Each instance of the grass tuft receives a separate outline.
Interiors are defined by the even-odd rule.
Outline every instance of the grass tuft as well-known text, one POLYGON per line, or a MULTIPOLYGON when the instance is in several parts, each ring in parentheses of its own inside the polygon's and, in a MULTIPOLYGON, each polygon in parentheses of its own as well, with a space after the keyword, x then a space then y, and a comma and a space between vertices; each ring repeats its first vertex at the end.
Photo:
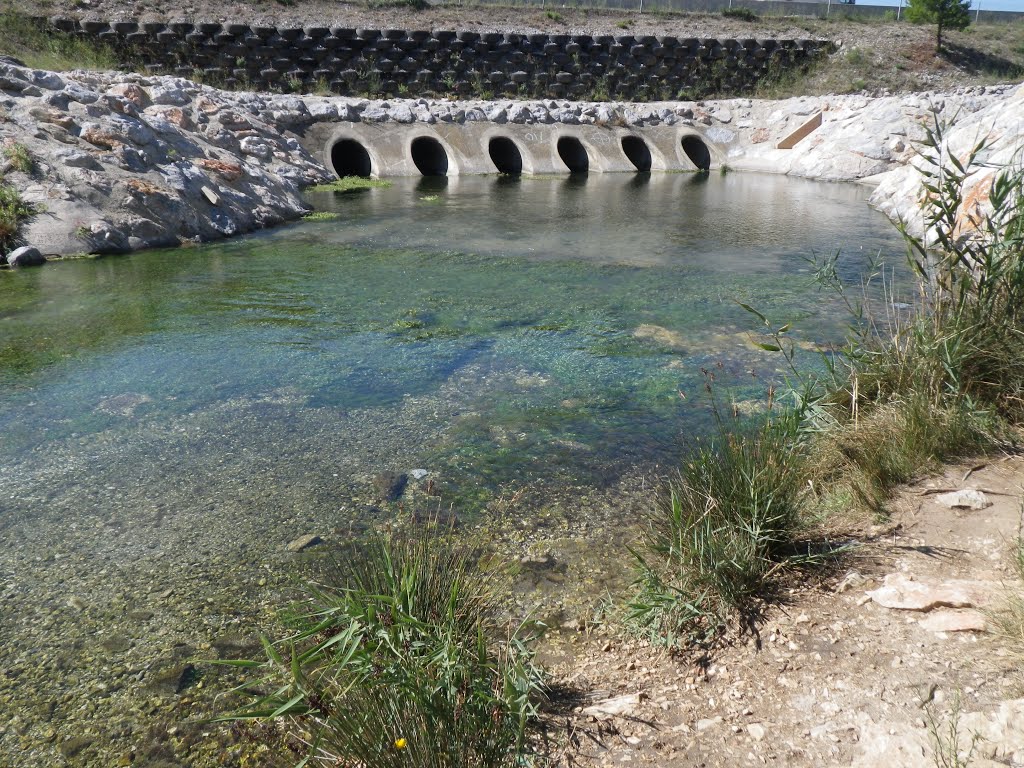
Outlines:
POLYGON ((33 205, 24 201, 17 189, 5 184, 0 179, 0 251, 7 251, 15 244, 20 227, 24 221, 34 215, 36 210, 33 205))
POLYGON ((773 576, 785 566, 797 528, 801 524, 799 442, 793 412, 783 412, 780 418, 766 420, 760 427, 745 431, 721 427, 716 440, 696 447, 648 520, 640 551, 634 553, 638 561, 637 593, 630 605, 630 620, 645 635, 667 641, 672 646, 694 642, 704 646, 715 639, 731 614, 744 614, 754 599, 763 595, 773 576))
POLYGON ((267 661, 221 662, 251 669, 260 677, 238 690, 253 702, 225 719, 283 726, 282 745, 307 756, 309 765, 450 768, 524 765, 530 750, 526 733, 542 688, 542 676, 524 642, 499 623, 494 580, 472 568, 468 551, 445 536, 414 538, 396 536, 353 543, 324 574, 323 584, 311 585, 304 609, 292 622, 298 629, 284 643, 265 643, 267 661))
POLYGON ((34 169, 34 161, 28 149, 24 144, 18 143, 13 143, 3 149, 3 155, 9 162, 13 170, 27 174, 31 174, 34 169))
MULTIPOLYGON (((1024 537, 1019 533, 1012 554, 1012 564, 1014 569, 1015 583, 1008 586, 1007 593, 1001 605, 987 614, 989 629, 1004 641, 1019 667, 1024 667, 1024 537)), ((1024 506, 1022 506, 1022 523, 1024 523, 1024 506)))

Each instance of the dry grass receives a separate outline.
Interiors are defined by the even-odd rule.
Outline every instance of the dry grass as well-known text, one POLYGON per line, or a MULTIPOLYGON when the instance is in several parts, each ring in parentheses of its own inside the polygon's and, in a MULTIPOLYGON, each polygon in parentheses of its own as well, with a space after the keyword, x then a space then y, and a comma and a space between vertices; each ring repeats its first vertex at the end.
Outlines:
MULTIPOLYGON (((1024 533, 1019 533, 1012 554, 1015 580, 1008 586, 1004 602, 997 608, 991 611, 987 617, 990 630, 1004 641, 1007 649, 1014 657, 1018 664, 1024 671, 1024 533)), ((1022 526, 1024 526, 1024 505, 1022 505, 1022 526)), ((1024 672, 1021 671, 1021 682, 1024 682, 1024 672)))

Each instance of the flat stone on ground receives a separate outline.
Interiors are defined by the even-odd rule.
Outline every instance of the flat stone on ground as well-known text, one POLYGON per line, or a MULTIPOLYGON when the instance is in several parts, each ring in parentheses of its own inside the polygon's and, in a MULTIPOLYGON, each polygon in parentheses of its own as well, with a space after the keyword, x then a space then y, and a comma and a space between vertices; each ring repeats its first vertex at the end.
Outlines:
POLYGON ((919 611, 927 611, 940 607, 961 608, 978 607, 988 602, 989 590, 987 585, 981 582, 951 580, 938 584, 914 581, 912 576, 899 573, 886 575, 882 586, 866 593, 871 600, 884 607, 893 609, 919 611))

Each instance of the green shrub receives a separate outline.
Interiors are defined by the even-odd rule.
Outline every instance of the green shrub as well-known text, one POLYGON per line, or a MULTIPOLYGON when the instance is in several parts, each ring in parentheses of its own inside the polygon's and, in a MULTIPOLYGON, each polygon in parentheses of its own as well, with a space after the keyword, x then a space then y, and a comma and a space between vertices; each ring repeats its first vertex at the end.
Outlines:
POLYGON ((368 0, 366 7, 374 9, 399 8, 420 11, 429 9, 431 4, 426 0, 368 0))
POLYGON ((226 719, 282 721, 288 734, 284 742, 292 746, 304 743, 310 764, 442 768, 519 766, 529 750, 526 735, 541 688, 541 675, 523 641, 501 630, 492 580, 471 569, 467 552, 445 537, 416 539, 401 536, 353 543, 326 574, 326 585, 310 586, 307 611, 294 622, 299 629, 278 647, 265 641, 268 661, 222 662, 263 672, 262 678, 238 690, 251 693, 254 702, 226 719))
POLYGON ((742 7, 738 7, 734 8, 726 8, 721 11, 723 17, 732 18, 743 20, 743 21, 754 22, 759 20, 759 16, 750 9, 742 7))
POLYGON ((866 57, 861 49, 855 47, 846 52, 846 57, 847 63, 854 66, 859 66, 866 63, 866 57))

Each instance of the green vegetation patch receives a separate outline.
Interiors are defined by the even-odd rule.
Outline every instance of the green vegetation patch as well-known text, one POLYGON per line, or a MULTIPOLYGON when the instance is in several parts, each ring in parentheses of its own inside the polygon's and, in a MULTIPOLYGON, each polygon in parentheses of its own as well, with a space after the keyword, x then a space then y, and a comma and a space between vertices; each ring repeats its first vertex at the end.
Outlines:
POLYGON ((758 14, 747 8, 739 7, 734 8, 727 8, 722 10, 722 16, 729 18, 734 18, 749 22, 754 22, 759 21, 760 17, 758 14))
POLYGON ((60 71, 75 69, 108 70, 118 68, 120 57, 114 49, 93 39, 79 38, 41 25, 36 21, 8 6, 0 5, 0 52, 17 58, 30 67, 47 70, 60 71))
POLYGON ((321 211, 316 211, 303 216, 303 221, 330 221, 340 218, 340 214, 335 212, 321 211))
POLYGON ((312 186, 307 191, 316 193, 325 192, 346 193, 359 191, 376 188, 389 188, 392 184, 389 180, 377 179, 354 176, 346 176, 329 183, 312 186))
POLYGON ((27 174, 31 174, 34 169, 34 161, 28 149, 24 144, 19 143, 15 143, 8 146, 3 149, 3 155, 10 163, 13 170, 27 174))
POLYGON ((17 234, 22 223, 33 215, 37 211, 33 205, 24 201, 17 189, 5 184, 0 179, 0 251, 8 251, 17 238, 17 234))

